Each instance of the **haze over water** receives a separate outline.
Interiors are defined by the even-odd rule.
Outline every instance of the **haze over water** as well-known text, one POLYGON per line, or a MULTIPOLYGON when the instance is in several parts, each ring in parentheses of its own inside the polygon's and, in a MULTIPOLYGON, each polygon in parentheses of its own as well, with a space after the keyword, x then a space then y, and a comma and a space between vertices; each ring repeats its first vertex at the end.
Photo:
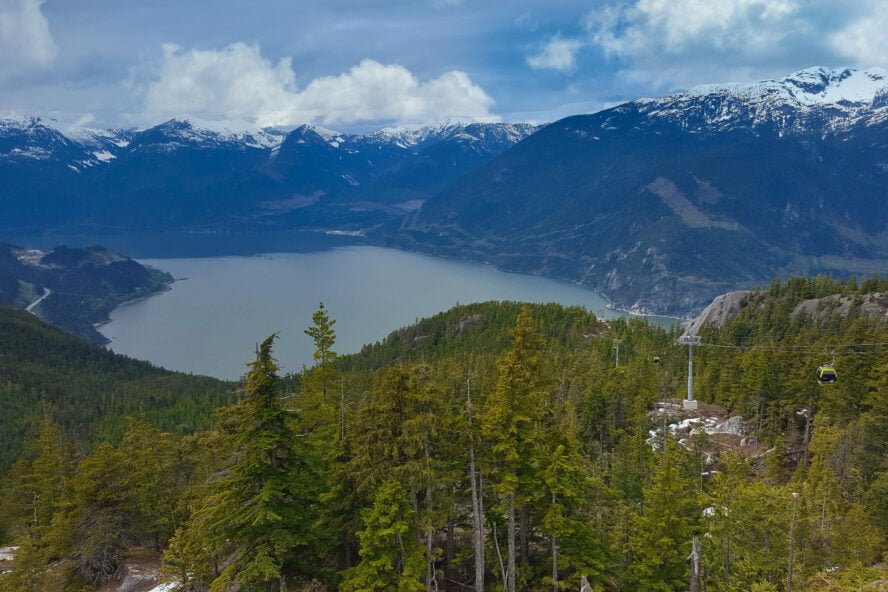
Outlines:
POLYGON ((361 246, 306 253, 287 253, 256 256, 173 259, 146 259, 141 262, 169 272, 177 279, 170 291, 119 307, 100 331, 111 340, 110 349, 172 369, 230 379, 239 379, 254 356, 256 344, 275 331, 280 334, 274 351, 283 372, 293 372, 312 365, 313 342, 303 331, 311 324, 311 317, 322 301, 335 323, 337 353, 356 353, 363 345, 381 340, 394 330, 457 305, 490 300, 549 302, 582 306, 601 317, 611 318, 621 314, 606 308, 606 300, 594 292, 569 283, 531 276, 506 273, 485 265, 443 259, 382 248, 361 246))

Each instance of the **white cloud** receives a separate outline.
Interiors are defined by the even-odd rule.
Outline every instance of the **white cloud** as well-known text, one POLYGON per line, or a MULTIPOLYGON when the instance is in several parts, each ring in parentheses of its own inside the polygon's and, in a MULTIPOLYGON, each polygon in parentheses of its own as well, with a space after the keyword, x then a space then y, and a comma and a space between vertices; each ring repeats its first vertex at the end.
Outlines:
POLYGON ((888 46, 885 42, 886 31, 888 31, 888 4, 881 0, 868 3, 868 10, 858 18, 849 23, 830 37, 832 45, 836 52, 860 66, 865 67, 880 66, 884 67, 888 66, 888 46))
POLYGON ((295 78, 288 59, 282 59, 276 65, 263 58, 258 47, 237 43, 220 50, 195 50, 185 51, 173 44, 163 45, 163 60, 147 81, 139 81, 144 98, 142 118, 152 122, 171 117, 188 115, 209 119, 245 120, 250 119, 274 120, 280 118, 290 102, 295 86, 295 78))
POLYGON ((48 21, 41 11, 43 0, 0 0, 0 64, 0 78, 27 72, 34 68, 42 68, 51 64, 58 54, 58 49, 51 34, 48 21))
POLYGON ((297 96, 290 116, 298 120, 319 121, 325 124, 350 123, 365 121, 391 121, 403 124, 425 123, 451 117, 469 118, 480 121, 498 120, 489 110, 494 101, 462 71, 450 71, 428 82, 420 82, 404 67, 397 65, 385 65, 367 58, 343 74, 315 79, 297 96))
POLYGON ((144 123, 152 123, 171 117, 188 115, 205 119, 246 120, 261 126, 288 126, 306 123, 332 125, 378 122, 402 124, 420 124, 452 117, 464 117, 481 121, 499 120, 490 110, 494 101, 462 71, 450 71, 434 79, 422 82, 403 66, 365 59, 345 73, 314 79, 302 89, 297 88, 295 75, 289 59, 281 59, 275 65, 262 56, 258 46, 236 43, 221 50, 184 50, 174 45, 165 45, 162 63, 145 78, 133 81, 133 86, 143 95, 143 111, 138 117, 144 123))
POLYGON ((575 69, 576 61, 576 55, 583 45, 581 41, 577 40, 563 39, 557 36, 552 39, 542 48, 540 52, 527 58, 526 63, 531 67, 535 69, 552 69, 564 72, 569 72, 575 69))
POLYGON ((630 3, 610 4, 587 14, 584 23, 592 44, 599 46, 607 55, 619 59, 625 66, 623 76, 659 85, 681 84, 695 79, 725 80, 725 76, 742 76, 771 67, 785 54, 791 52, 789 38, 810 32, 811 23, 804 18, 804 7, 794 0, 635 0, 630 3))
POLYGON ((620 56, 640 57, 656 51, 676 54, 701 45, 743 53, 758 52, 776 43, 789 32, 786 27, 800 7, 794 0, 637 0, 634 4, 606 5, 602 10, 588 13, 586 23, 594 41, 603 47, 606 52, 620 56))

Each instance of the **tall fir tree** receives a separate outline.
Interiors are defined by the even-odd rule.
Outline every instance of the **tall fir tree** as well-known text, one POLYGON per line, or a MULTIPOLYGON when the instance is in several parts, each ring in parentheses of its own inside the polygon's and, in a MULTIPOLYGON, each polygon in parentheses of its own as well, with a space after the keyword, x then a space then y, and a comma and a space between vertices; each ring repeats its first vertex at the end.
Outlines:
POLYGON ((687 587, 689 571, 687 559, 691 552, 691 543, 696 532, 701 510, 695 481, 686 470, 691 464, 684 451, 673 439, 667 438, 659 455, 649 482, 643 489, 643 508, 636 521, 632 547, 635 558, 633 569, 637 585, 635 589, 641 592, 668 592, 687 587))
POLYGON ((505 592, 515 592, 517 588, 517 533, 516 512, 529 494, 528 478, 534 463, 537 416, 541 412, 542 390, 540 371, 544 337, 536 331, 531 310, 525 306, 519 313, 511 331, 512 343, 498 363, 499 374, 495 388, 481 417, 482 434, 490 445, 489 473, 493 492, 497 496, 499 509, 505 517, 507 525, 507 557, 505 569, 505 592))
POLYGON ((383 483, 377 491, 373 505, 362 513, 363 530, 357 533, 360 544, 361 563, 345 573, 345 578, 339 589, 343 592, 422 592, 427 588, 421 580, 426 568, 423 550, 415 536, 414 524, 415 513, 405 490, 397 481, 390 480, 383 483))
POLYGON ((311 337, 315 346, 313 354, 317 378, 319 382, 323 400, 326 404, 327 395, 335 379, 335 364, 339 355, 333 350, 336 336, 334 328, 336 321, 330 317, 322 301, 318 309, 312 316, 312 326, 305 330, 305 334, 311 337))
POLYGON ((234 453, 229 467, 210 484, 204 498, 197 501, 191 520, 174 535, 166 556, 168 563, 179 568, 178 573, 186 585, 196 589, 206 585, 211 592, 222 592, 229 589, 274 591, 286 588, 285 579, 313 573, 317 568, 317 537, 313 530, 314 508, 319 480, 305 460, 306 454, 288 426, 286 415, 279 401, 278 367, 272 355, 272 345, 276 335, 272 335, 262 343, 246 377, 243 400, 230 411, 227 428, 234 453))

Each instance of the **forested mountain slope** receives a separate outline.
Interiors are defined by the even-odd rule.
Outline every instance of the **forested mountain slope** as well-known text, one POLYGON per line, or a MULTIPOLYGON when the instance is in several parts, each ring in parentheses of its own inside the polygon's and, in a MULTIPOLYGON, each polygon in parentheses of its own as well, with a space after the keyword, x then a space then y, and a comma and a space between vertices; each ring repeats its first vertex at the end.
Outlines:
POLYGON ((119 439, 126 427, 126 416, 142 416, 162 429, 181 434, 209 428, 209 413, 215 406, 232 401, 235 385, 210 378, 178 374, 117 354, 48 325, 23 310, 0 307, 0 447, 0 466, 4 471, 24 453, 26 442, 32 436, 40 418, 52 418, 58 425, 64 437, 83 454, 99 442, 119 439))
POLYGON ((752 84, 706 85, 656 98, 635 100, 597 113, 570 117, 553 123, 462 178, 379 235, 388 244, 450 256, 484 260, 507 270, 559 277, 591 286, 621 307, 658 314, 694 314, 720 293, 795 275, 868 275, 888 268, 888 253, 883 239, 888 223, 884 199, 888 186, 888 71, 812 68, 779 79, 752 84))
POLYGON ((119 444, 102 446, 85 456, 68 453, 53 421, 42 420, 31 457, 17 462, 2 483, 2 526, 6 541, 20 544, 13 571, 0 577, 0 590, 60 590, 66 585, 96 586, 113 581, 124 553, 140 547, 163 553, 167 576, 189 590, 478 590, 539 591, 588 583, 598 590, 780 590, 786 585, 815 592, 879 589, 888 576, 883 562, 888 542, 888 323, 862 312, 864 303, 888 290, 886 279, 838 282, 820 277, 777 281, 752 293, 721 327, 703 327, 694 354, 694 388, 700 411, 681 410, 687 382, 688 350, 677 343, 678 334, 637 319, 602 322, 584 309, 496 302, 460 306, 400 330, 356 355, 339 358, 335 352, 335 320, 321 307, 306 330, 316 343, 315 365, 287 383, 278 378, 271 336, 259 347, 237 403, 216 412, 212 430, 182 437, 133 420, 119 444), (815 315, 792 311, 809 299, 827 296, 850 299, 852 306, 815 315), (839 382, 823 387, 814 379, 817 366, 833 362, 839 382), (731 419, 729 436, 708 428, 710 415, 731 419))
POLYGON ((123 255, 97 246, 85 248, 73 248, 58 246, 47 252, 22 247, 0 242, 0 305, 26 308, 44 320, 95 343, 107 343, 106 339, 95 328, 95 324, 107 321, 111 311, 122 303, 162 291, 174 280, 169 274, 143 265, 123 255))

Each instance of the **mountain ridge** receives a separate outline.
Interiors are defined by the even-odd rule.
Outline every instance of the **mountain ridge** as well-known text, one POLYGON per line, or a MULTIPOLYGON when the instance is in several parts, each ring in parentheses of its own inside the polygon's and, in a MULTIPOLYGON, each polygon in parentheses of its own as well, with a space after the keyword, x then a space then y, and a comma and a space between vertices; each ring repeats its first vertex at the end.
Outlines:
POLYGON ((47 252, 0 242, 0 306, 23 308, 44 320, 94 343, 104 344, 108 340, 95 329, 95 324, 108 321, 109 312, 122 303, 163 291, 174 280, 169 274, 143 265, 121 254, 99 247, 81 248, 57 247, 47 252))
POLYGON ((312 126, 301 126, 286 133, 271 129, 209 129, 184 119, 173 119, 143 130, 107 130, 75 129, 70 136, 36 117, 0 119, 0 173, 7 182, 0 190, 0 206, 8 213, 0 223, 3 234, 20 231, 71 228, 80 233, 125 232, 133 229, 223 231, 244 227, 360 230, 401 212, 391 204, 410 203, 413 208, 457 177, 537 130, 530 124, 478 124, 448 123, 426 128, 390 130, 369 134, 345 134, 312 126), (428 174, 430 164, 444 158, 448 165, 428 174))
MULTIPOLYGON (((719 293, 760 285, 775 277, 803 274, 869 274, 888 268, 884 196, 888 188, 888 106, 881 102, 888 89, 888 77, 882 77, 869 102, 848 103, 837 93, 824 95, 845 103, 820 102, 809 108, 790 110, 785 101, 754 105, 736 98, 731 86, 712 86, 655 99, 641 99, 590 115, 577 115, 555 122, 461 179, 411 214, 380 232, 378 240, 392 246, 487 261, 507 270, 555 276, 593 287, 620 307, 636 312, 685 315, 697 312, 719 293)), ((839 73, 814 89, 823 94, 832 80, 850 80, 839 73)), ((818 69, 787 77, 793 81, 815 77, 818 69)), ((777 82, 758 86, 770 97, 777 82)))
POLYGON ((255 130, 213 131, 184 120, 172 120, 139 132, 93 132, 81 145, 28 119, 29 134, 16 141, 8 133, 14 126, 0 123, 0 172, 9 182, 0 191, 0 205, 7 213, 1 233, 69 230, 80 235, 175 232, 219 236, 237 232, 246 237, 297 230, 345 232, 381 245, 488 262, 506 270, 557 277, 591 287, 621 308, 636 312, 686 316, 696 313, 716 294, 798 274, 868 274, 888 269, 888 216, 883 197, 888 188, 888 71, 815 68, 760 83, 703 85, 655 99, 639 99, 597 113, 572 116, 547 125, 446 123, 422 129, 390 128, 364 134, 347 134, 310 125, 257 138, 255 130))

